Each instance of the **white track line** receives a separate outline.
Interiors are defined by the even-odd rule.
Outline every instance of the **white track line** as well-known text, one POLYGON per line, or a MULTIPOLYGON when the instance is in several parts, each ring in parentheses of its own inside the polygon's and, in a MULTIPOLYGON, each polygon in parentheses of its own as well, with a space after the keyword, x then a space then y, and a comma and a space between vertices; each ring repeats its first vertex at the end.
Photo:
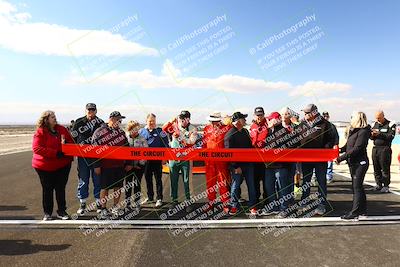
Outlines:
POLYGON ((214 220, 195 220, 191 221, 173 220, 86 220, 69 220, 65 221, 61 220, 44 221, 40 220, 0 220, 0 226, 50 226, 60 226, 84 229, 90 228, 95 226, 100 227, 105 227, 112 226, 112 228, 134 227, 145 228, 165 228, 169 229, 184 228, 238 228, 242 227, 253 228, 278 227, 325 226, 350 225, 366 225, 389 224, 400 224, 400 216, 370 216, 357 220, 343 220, 338 217, 297 218, 275 219, 236 219, 214 220))

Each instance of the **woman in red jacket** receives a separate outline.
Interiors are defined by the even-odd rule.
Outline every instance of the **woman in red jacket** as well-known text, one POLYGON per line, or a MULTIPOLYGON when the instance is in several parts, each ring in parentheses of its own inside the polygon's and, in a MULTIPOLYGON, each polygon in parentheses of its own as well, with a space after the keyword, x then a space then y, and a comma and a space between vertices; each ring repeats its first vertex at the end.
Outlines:
POLYGON ((74 142, 66 128, 58 124, 56 118, 54 111, 44 111, 37 123, 37 129, 33 138, 32 148, 33 152, 32 167, 35 169, 39 176, 42 187, 42 201, 44 213, 44 217, 43 220, 52 220, 53 204, 53 192, 55 191, 58 208, 57 213, 57 218, 65 220, 70 218, 66 211, 65 190, 71 166, 72 157, 65 156, 61 149, 62 138, 69 143, 74 142))

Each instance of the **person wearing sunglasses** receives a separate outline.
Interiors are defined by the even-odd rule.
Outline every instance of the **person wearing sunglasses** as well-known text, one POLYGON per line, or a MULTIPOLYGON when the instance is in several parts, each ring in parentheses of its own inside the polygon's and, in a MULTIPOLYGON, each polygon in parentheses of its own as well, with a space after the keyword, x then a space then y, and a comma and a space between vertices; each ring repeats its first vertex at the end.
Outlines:
MULTIPOLYGON (((107 219, 111 215, 107 209, 107 202, 109 191, 112 187, 113 191, 114 206, 110 209, 113 216, 118 216, 121 207, 119 205, 120 197, 125 175, 125 172, 129 172, 133 167, 133 162, 128 160, 122 160, 103 158, 97 158, 94 163, 94 170, 96 175, 100 176, 100 186, 101 184, 100 199, 101 206, 100 219, 107 219)), ((120 126, 125 116, 122 116, 120 112, 114 111, 110 114, 108 123, 99 128, 94 132, 92 140, 92 145, 100 145, 106 149, 111 146, 129 146, 129 144, 125 132, 120 126)))

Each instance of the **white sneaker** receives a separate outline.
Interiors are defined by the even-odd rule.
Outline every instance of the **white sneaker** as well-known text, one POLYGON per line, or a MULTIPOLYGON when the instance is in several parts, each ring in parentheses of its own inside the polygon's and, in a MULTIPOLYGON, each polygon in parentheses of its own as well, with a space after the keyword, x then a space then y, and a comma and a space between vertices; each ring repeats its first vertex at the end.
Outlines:
POLYGON ((99 215, 99 218, 103 220, 109 219, 110 214, 108 210, 105 208, 103 209, 102 209, 99 215))
POLYGON ((150 201, 149 200, 148 198, 144 198, 140 203, 141 205, 146 204, 150 201))
POLYGON ((84 202, 83 201, 80 205, 80 207, 77 211, 76 213, 81 216, 84 215, 85 211, 86 213, 86 203, 84 202))
POLYGON ((390 191, 389 192, 389 187, 387 186, 383 186, 381 190, 379 191, 382 193, 389 193, 390 191))
POLYGON ((247 202, 246 201, 246 200, 242 198, 239 198, 238 202, 241 203, 247 202))
POLYGON ((264 208, 265 209, 262 209, 259 213, 260 216, 264 216, 275 215, 279 213, 279 211, 275 210, 268 210, 264 208))
POLYGON ((140 213, 141 209, 142 208, 138 205, 137 205, 134 210, 135 210, 135 213, 136 215, 140 213))
POLYGON ((160 199, 159 198, 156 202, 155 207, 161 207, 162 205, 162 200, 160 199))
POLYGON ((318 205, 316 209, 315 210, 315 214, 320 215, 324 215, 326 213, 326 209, 324 205, 318 205))
POLYGON ((116 216, 119 216, 120 214, 120 210, 116 207, 112 207, 111 209, 111 213, 116 216))

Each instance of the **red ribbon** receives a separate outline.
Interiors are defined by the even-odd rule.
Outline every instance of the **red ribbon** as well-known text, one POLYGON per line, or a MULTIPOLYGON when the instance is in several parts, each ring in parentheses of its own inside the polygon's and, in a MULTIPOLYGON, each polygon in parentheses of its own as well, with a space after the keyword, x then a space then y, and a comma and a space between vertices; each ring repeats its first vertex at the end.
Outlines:
POLYGON ((326 162, 337 158, 339 154, 338 146, 332 149, 261 149, 257 148, 245 149, 230 149, 184 148, 180 149, 170 148, 136 148, 130 147, 108 146, 81 145, 73 144, 62 144, 62 150, 66 155, 83 157, 88 158, 101 158, 125 160, 180 160, 184 161, 188 160, 197 161, 216 161, 239 162, 326 162))

